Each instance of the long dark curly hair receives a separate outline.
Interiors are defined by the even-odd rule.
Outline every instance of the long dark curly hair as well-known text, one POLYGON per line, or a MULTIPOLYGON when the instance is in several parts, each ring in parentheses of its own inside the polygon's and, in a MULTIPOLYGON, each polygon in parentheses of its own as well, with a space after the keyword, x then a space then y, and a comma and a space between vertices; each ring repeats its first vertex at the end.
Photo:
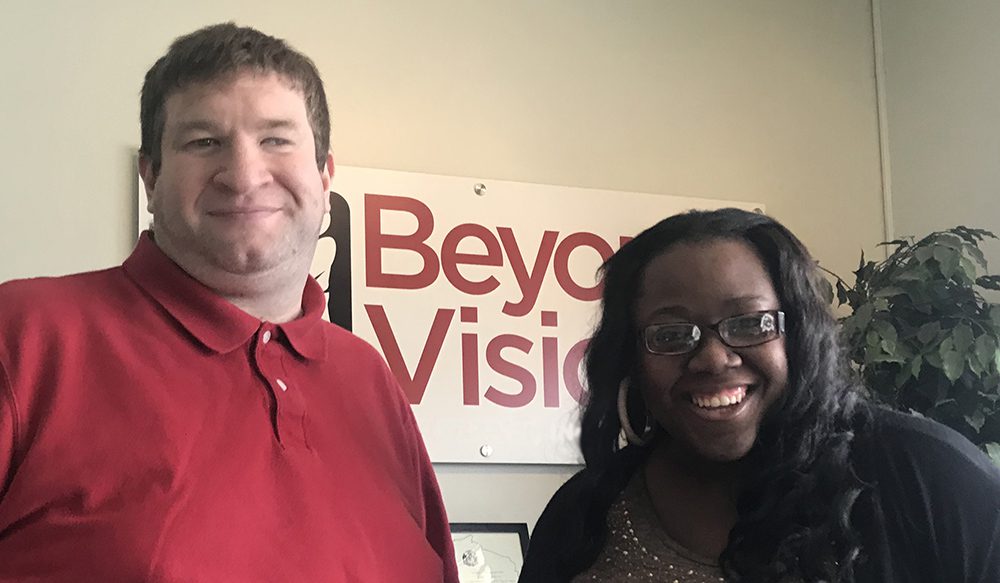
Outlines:
MULTIPOLYGON (((764 416, 757 440, 745 459, 748 472, 737 503, 739 517, 720 560, 727 582, 767 582, 794 580, 808 582, 850 582, 860 553, 859 538, 851 528, 850 512, 864 485, 855 477, 850 459, 853 430, 867 421, 867 409, 859 400, 854 379, 840 344, 836 323, 823 296, 815 263, 802 243, 787 228, 765 215, 734 209, 694 211, 667 218, 638 235, 603 265, 604 289, 601 318, 587 351, 586 366, 589 390, 582 417, 581 447, 588 469, 600 476, 601 508, 589 514, 589 526, 594 533, 586 553, 592 561, 603 544, 605 511, 627 482, 622 476, 639 467, 651 447, 622 446, 617 396, 622 379, 637 378, 640 360, 635 313, 636 295, 648 264, 673 244, 720 239, 743 241, 753 248, 766 267, 786 317, 787 389, 764 416)), ((627 408, 632 426, 640 433, 647 419, 640 391, 632 390, 627 408)))

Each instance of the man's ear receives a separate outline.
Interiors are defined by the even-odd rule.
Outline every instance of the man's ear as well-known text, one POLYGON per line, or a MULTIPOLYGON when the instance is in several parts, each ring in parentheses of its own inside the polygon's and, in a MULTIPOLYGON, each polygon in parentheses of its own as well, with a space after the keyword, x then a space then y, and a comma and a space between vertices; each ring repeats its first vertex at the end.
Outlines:
POLYGON ((152 160, 144 154, 140 154, 138 160, 138 168, 139 174, 143 182, 147 201, 147 210, 151 213, 153 212, 152 205, 153 194, 157 177, 153 170, 152 160))
POLYGON ((321 177, 323 188, 325 204, 325 212, 329 213, 331 209, 330 206, 329 197, 330 185, 335 172, 335 166, 332 152, 328 152, 324 166, 321 171, 321 177))

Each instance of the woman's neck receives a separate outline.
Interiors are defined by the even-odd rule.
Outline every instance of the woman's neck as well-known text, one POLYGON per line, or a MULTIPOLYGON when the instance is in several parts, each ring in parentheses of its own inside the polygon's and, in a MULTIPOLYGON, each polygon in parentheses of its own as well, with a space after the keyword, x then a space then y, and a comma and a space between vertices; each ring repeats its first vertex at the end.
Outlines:
POLYGON ((717 558, 728 543, 729 533, 737 520, 736 501, 739 491, 741 464, 737 462, 715 462, 698 457, 691 452, 680 450, 669 443, 661 443, 646 461, 643 470, 645 485, 661 526, 672 539, 696 554, 707 557, 717 558))

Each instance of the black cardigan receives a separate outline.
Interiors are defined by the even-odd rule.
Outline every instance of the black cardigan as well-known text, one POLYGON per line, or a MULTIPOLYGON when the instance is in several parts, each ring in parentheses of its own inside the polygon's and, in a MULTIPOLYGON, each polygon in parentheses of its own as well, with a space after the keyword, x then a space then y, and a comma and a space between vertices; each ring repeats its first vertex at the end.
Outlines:
MULTIPOLYGON (((886 583, 1000 583, 1000 471, 973 445, 951 429, 929 420, 882 409, 873 409, 873 422, 855 437, 852 456, 859 479, 874 486, 860 495, 852 513, 852 523, 861 537, 863 559, 856 569, 857 582, 886 583)), ((564 583, 589 566, 603 545, 603 527, 608 508, 623 489, 644 458, 644 452, 631 446, 621 451, 609 468, 599 475, 591 469, 583 469, 563 485, 551 499, 534 529, 519 583, 564 583), (602 500, 597 497, 600 491, 611 492, 602 500), (610 482, 610 488, 598 488, 601 482, 610 482)))

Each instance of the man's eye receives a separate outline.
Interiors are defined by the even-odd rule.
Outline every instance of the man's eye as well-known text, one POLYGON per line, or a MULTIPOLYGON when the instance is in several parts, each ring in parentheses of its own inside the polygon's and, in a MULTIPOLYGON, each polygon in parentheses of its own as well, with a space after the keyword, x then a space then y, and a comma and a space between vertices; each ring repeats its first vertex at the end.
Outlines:
POLYGON ((213 147, 219 144, 218 140, 214 138, 207 137, 205 138, 199 138, 188 142, 187 145, 188 148, 197 149, 205 149, 213 147))
POLYGON ((279 137, 269 137, 262 140, 262 144, 273 146, 283 146, 291 144, 291 140, 285 138, 279 137))

